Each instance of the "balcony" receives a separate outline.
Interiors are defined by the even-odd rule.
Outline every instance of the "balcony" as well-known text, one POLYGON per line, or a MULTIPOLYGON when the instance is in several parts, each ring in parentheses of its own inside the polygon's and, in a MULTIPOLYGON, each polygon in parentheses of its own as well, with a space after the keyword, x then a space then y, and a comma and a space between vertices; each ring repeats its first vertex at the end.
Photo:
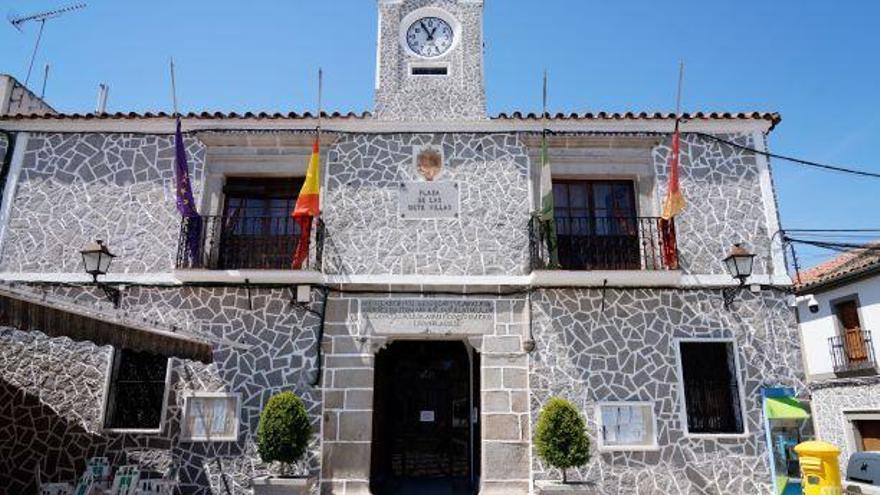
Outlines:
POLYGON ((558 266, 551 266, 546 245, 546 225, 534 218, 530 222, 531 265, 533 270, 557 269, 575 271, 604 270, 674 270, 678 268, 678 259, 676 249, 674 223, 670 222, 664 236, 660 217, 556 217, 558 266))
POLYGON ((866 330, 847 330, 843 335, 839 335, 829 338, 834 373, 845 373, 871 371, 876 370, 876 363, 871 332, 866 330))
MULTIPOLYGON (((300 226, 291 216, 206 216, 182 219, 179 236, 176 263, 177 270, 291 270, 293 257, 300 240, 300 226)), ((319 218, 313 221, 309 253, 302 265, 301 270, 320 270, 324 233, 324 222, 319 218)))

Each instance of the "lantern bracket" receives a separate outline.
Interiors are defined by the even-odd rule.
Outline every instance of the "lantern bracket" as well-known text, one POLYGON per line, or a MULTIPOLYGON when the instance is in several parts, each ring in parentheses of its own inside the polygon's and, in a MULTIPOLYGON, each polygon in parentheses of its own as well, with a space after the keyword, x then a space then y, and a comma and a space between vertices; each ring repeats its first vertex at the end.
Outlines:
POLYGON ((115 309, 119 309, 121 298, 121 291, 118 289, 107 284, 103 283, 96 282, 97 287, 101 289, 104 293, 108 300, 113 304, 115 309))
POLYGON ((745 279, 740 279, 738 286, 726 287, 722 288, 723 301, 725 310, 730 310, 736 297, 737 292, 743 289, 745 285, 745 279))

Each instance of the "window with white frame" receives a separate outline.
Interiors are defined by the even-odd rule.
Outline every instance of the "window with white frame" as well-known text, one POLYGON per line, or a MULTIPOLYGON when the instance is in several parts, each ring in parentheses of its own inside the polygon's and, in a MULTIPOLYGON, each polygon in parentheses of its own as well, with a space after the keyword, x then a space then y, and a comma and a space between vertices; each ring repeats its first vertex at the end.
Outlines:
POLYGON ((607 402, 597 405, 597 419, 599 426, 599 450, 641 450, 657 448, 656 429, 656 421, 652 402, 607 402))
POLYGON ((162 424, 167 386, 168 360, 166 356, 122 348, 114 349, 107 398, 104 424, 107 429, 139 430, 160 430, 162 424))
POLYGON ((692 340, 682 339, 678 344, 681 386, 683 394, 685 427, 688 434, 703 435, 719 435, 742 434, 746 431, 743 416, 743 400, 738 377, 738 366, 735 349, 732 341, 720 339, 696 339, 692 340))
POLYGON ((225 393, 192 393, 184 397, 184 409, 183 413, 181 439, 185 441, 233 441, 237 439, 238 433, 240 401, 238 395, 225 393))

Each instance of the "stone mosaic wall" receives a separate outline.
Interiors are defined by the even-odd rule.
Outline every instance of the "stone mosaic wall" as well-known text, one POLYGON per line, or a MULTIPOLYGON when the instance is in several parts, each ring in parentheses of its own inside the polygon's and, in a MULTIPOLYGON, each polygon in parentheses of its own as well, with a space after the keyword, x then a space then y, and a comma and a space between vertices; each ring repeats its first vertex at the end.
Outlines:
MULTIPOLYGON (((174 136, 146 136, 127 134, 32 134, 26 142, 20 138, 16 146, 27 146, 0 261, 0 270, 16 272, 82 272, 79 250, 89 241, 102 238, 119 257, 112 266, 115 273, 166 272, 174 266, 180 218, 175 206, 174 165, 174 136)), ((199 196, 204 170, 204 146, 188 137, 187 146, 194 190, 199 196)))
POLYGON ((811 384, 811 406, 815 431, 817 439, 831 443, 841 448, 840 465, 846 467, 849 457, 854 451, 849 435, 852 425, 845 419, 844 410, 880 411, 880 377, 866 377, 862 378, 831 380, 811 384))
MULTIPOLYGON (((324 203, 328 237, 325 253, 325 272, 335 274, 378 274, 509 275, 526 273, 528 248, 528 153, 521 141, 514 135, 427 134, 423 135, 344 136, 328 151, 327 188, 324 203), (445 172, 439 180, 454 181, 460 185, 461 213, 460 218, 415 221, 400 219, 396 212, 400 183, 417 179, 412 147, 427 144, 443 147, 445 172)), ((118 255, 113 272, 166 272, 173 268, 180 220, 174 206, 172 136, 140 136, 121 134, 36 134, 25 142, 26 152, 0 260, 0 271, 80 272, 79 249, 90 240, 103 237, 118 255)), ((765 273, 769 237, 755 156, 698 136, 685 136, 683 143, 682 185, 689 205, 677 220, 682 267, 688 273, 726 273, 721 261, 734 242, 742 241, 757 254, 755 273, 765 273)), ((195 191, 200 195, 206 149, 195 139, 188 144, 195 191)), ((664 142, 653 151, 659 198, 665 195, 668 147, 664 142)), ((748 146, 753 144, 748 136, 725 136, 748 146)))
MULTIPOLYGON (((522 340, 527 333, 526 299, 523 295, 499 298, 481 296, 473 298, 442 296, 444 300, 490 300, 493 307, 490 328, 482 335, 447 333, 428 336, 423 334, 389 333, 391 328, 378 332, 365 322, 370 318, 369 309, 364 309, 365 301, 375 302, 375 298, 410 301, 423 298, 417 294, 374 295, 334 294, 328 306, 324 347, 326 352, 323 385, 325 407, 324 411, 322 483, 327 493, 351 495, 369 495, 370 464, 371 454, 375 354, 384 346, 396 339, 411 339, 464 340, 480 354, 481 380, 481 399, 480 418, 481 452, 480 493, 484 495, 524 495, 528 492, 529 452, 530 434, 528 392, 528 355, 523 351, 522 340)), ((410 316, 401 315, 403 321, 410 316)))
MULTIPOLYGON (((756 254, 754 274, 766 274, 769 256, 770 238, 774 233, 768 231, 755 154, 699 136, 686 134, 682 136, 680 178, 682 190, 687 202, 685 210, 676 219, 677 236, 681 267, 687 273, 727 273, 721 261, 728 254, 734 242, 739 242, 756 254)), ((668 181, 668 161, 671 139, 655 148, 653 154, 659 198, 665 198, 668 181)), ((757 146, 749 135, 722 135, 721 138, 749 147, 757 146)))
MULTIPOLYGON (((39 431, 42 438, 38 443, 25 434, 0 443, 0 449, 13 449, 28 463, 31 477, 33 462, 41 461, 46 480, 73 481, 72 473, 81 471, 83 459, 69 459, 57 465, 46 457, 44 445, 49 445, 49 455, 63 448, 73 438, 79 449, 70 450, 70 458, 81 454, 110 456, 116 464, 134 460, 158 473, 178 478, 184 493, 224 493, 222 486, 228 483, 236 494, 246 490, 252 477, 269 471, 256 456, 254 434, 262 406, 274 392, 292 389, 302 396, 313 418, 316 433, 311 454, 301 469, 318 472, 321 393, 310 386, 315 374, 317 316, 291 304, 291 291, 252 288, 253 311, 249 309, 245 289, 223 288, 156 288, 132 287, 126 290, 121 311, 132 318, 142 318, 161 329, 176 328, 179 332, 200 337, 215 343, 214 363, 210 365, 173 359, 172 385, 164 431, 156 435, 101 432, 100 414, 104 398, 104 382, 111 353, 109 348, 9 330, 0 333, 0 380, 4 385, 2 399, 9 399, 0 424, 14 424, 16 429, 28 432, 29 424, 15 418, 27 417, 38 409, 32 432, 39 431), (223 391, 241 394, 240 434, 238 442, 195 443, 179 440, 183 393, 191 391, 223 391), (47 423, 63 425, 56 430, 43 428, 47 423), (20 400, 22 396, 32 397, 27 404, 20 400)), ((80 288, 45 286, 32 288, 35 294, 74 303, 99 312, 110 312, 102 294, 80 288)), ((315 291, 310 309, 320 309, 321 296, 315 291)), ((9 481, 7 486, 30 483, 21 478, 9 481)))
MULTIPOLYGON (((760 388, 764 386, 785 385, 804 393, 797 329, 792 312, 781 293, 765 291, 757 295, 742 291, 735 311, 723 311, 720 291, 636 290, 606 290, 603 312, 601 290, 544 290, 533 295, 533 316, 536 351, 531 355, 530 386, 533 418, 551 396, 563 396, 578 406, 585 415, 591 434, 592 460, 585 468, 570 471, 570 476, 593 483, 598 494, 680 493, 685 494, 769 493, 771 482, 761 418, 760 388), (746 402, 746 439, 685 439, 680 416, 681 399, 678 387, 675 338, 734 338, 739 355, 746 402), (601 401, 652 401, 657 416, 659 452, 597 453, 595 405, 601 401)), ((536 479, 560 479, 560 473, 543 465, 534 452, 534 475, 536 479)))
POLYGON ((483 75, 482 2, 463 2, 456 0, 407 0, 399 3, 380 2, 381 31, 379 35, 379 61, 375 102, 375 112, 378 119, 385 120, 446 121, 486 119, 486 107, 483 75), (410 63, 424 61, 411 55, 400 43, 399 32, 403 18, 411 12, 428 6, 441 8, 456 18, 461 24, 460 39, 458 45, 442 56, 426 60, 432 64, 439 63, 448 65, 449 75, 444 77, 410 76, 410 63))
POLYGON ((324 252, 324 272, 334 274, 378 274, 513 275, 526 273, 528 248, 529 190, 527 152, 518 138, 512 135, 429 135, 343 136, 328 153, 326 197, 323 204, 328 236, 324 252), (438 181, 455 181, 460 195, 460 214, 458 218, 419 220, 402 220, 398 214, 398 198, 401 183, 419 178, 414 161, 413 147, 429 144, 442 149, 445 157, 444 170, 438 181))

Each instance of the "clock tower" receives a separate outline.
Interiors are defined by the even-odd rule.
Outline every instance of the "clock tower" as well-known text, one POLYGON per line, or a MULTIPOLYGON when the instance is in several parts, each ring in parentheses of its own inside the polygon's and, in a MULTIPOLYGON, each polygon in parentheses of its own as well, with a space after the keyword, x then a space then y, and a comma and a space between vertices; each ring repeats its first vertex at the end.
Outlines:
POLYGON ((379 0, 379 20, 375 101, 375 115, 381 120, 420 121, 454 121, 487 119, 483 75, 483 49, 482 28, 483 0, 379 0))

